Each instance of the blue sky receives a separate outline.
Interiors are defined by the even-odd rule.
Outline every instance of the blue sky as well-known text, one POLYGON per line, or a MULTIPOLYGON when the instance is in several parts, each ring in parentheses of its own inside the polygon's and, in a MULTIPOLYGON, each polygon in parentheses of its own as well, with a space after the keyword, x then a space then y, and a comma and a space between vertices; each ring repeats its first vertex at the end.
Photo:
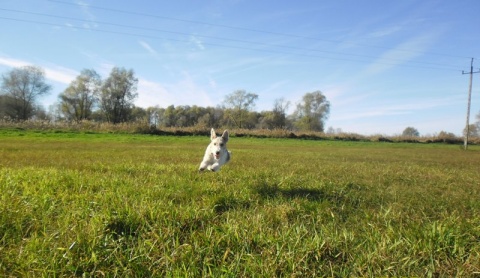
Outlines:
MULTIPOLYGON (((421 135, 432 135, 443 130, 460 135, 465 125, 469 76, 461 73, 470 70, 470 61, 474 56, 474 71, 480 69, 480 1, 414 0, 391 1, 377 0, 310 0, 288 1, 269 0, 165 1, 61 0, 1 0, 0 5, 0 74, 16 67, 32 64, 45 69, 47 80, 53 87, 52 94, 39 100, 47 107, 58 101, 58 96, 83 69, 94 69, 105 79, 114 66, 133 69, 139 81, 136 105, 141 107, 179 105, 215 106, 221 104, 225 96, 239 89, 258 94, 256 111, 271 110, 275 99, 284 98, 291 102, 290 113, 305 93, 321 90, 331 103, 331 112, 325 126, 366 135, 376 134, 399 135, 408 125, 417 128, 421 135)), ((480 73, 473 78, 471 123, 480 111, 480 73)))

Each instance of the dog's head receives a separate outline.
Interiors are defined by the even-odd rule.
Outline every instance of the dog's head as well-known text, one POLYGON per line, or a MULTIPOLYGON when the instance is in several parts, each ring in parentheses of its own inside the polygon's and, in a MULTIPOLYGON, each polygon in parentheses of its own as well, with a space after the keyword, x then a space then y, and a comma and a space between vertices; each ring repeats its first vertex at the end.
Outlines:
POLYGON ((224 131, 221 137, 217 137, 217 136, 214 129, 212 127, 211 132, 211 144, 210 142, 211 147, 211 151, 215 158, 215 159, 219 159, 222 153, 227 151, 226 146, 227 143, 229 138, 229 135, 227 130, 224 131))

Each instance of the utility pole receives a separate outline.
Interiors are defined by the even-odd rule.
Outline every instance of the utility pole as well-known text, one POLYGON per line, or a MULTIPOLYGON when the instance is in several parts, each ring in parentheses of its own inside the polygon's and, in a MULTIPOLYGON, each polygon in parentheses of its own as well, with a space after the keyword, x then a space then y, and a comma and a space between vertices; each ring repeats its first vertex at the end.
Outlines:
POLYGON ((473 72, 473 62, 474 58, 472 58, 471 61, 471 67, 470 72, 466 72, 462 71, 462 74, 470 74, 469 90, 468 95, 467 115, 466 116, 466 125, 464 139, 464 148, 466 151, 468 147, 469 129, 469 125, 470 111, 471 101, 472 81, 473 73, 479 73, 480 71, 473 72))

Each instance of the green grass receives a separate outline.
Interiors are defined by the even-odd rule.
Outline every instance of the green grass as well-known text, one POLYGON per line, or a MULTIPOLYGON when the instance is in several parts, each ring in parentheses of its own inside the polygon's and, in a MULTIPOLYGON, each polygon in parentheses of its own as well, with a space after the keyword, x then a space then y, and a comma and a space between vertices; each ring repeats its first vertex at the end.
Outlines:
POLYGON ((467 152, 457 145, 319 141, 284 139, 231 138, 232 161, 216 173, 197 173, 209 137, 188 137, 104 134, 65 132, 40 132, 0 129, 0 276, 25 277, 65 277, 75 276, 98 277, 222 277, 407 276, 443 277, 447 276, 478 277, 480 272, 480 146, 471 146, 467 152))

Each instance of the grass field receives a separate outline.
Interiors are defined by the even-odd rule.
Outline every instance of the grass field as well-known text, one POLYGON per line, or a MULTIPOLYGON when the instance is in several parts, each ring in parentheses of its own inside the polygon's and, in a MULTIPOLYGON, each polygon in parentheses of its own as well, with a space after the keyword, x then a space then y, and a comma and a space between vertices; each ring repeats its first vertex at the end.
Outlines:
POLYGON ((217 173, 197 173, 209 137, 187 137, 28 131, 5 129, 0 131, 0 276, 23 277, 271 277, 359 276, 480 277, 480 146, 471 146, 466 152, 458 145, 321 141, 290 139, 261 139, 230 137, 229 147, 233 160, 217 173))

